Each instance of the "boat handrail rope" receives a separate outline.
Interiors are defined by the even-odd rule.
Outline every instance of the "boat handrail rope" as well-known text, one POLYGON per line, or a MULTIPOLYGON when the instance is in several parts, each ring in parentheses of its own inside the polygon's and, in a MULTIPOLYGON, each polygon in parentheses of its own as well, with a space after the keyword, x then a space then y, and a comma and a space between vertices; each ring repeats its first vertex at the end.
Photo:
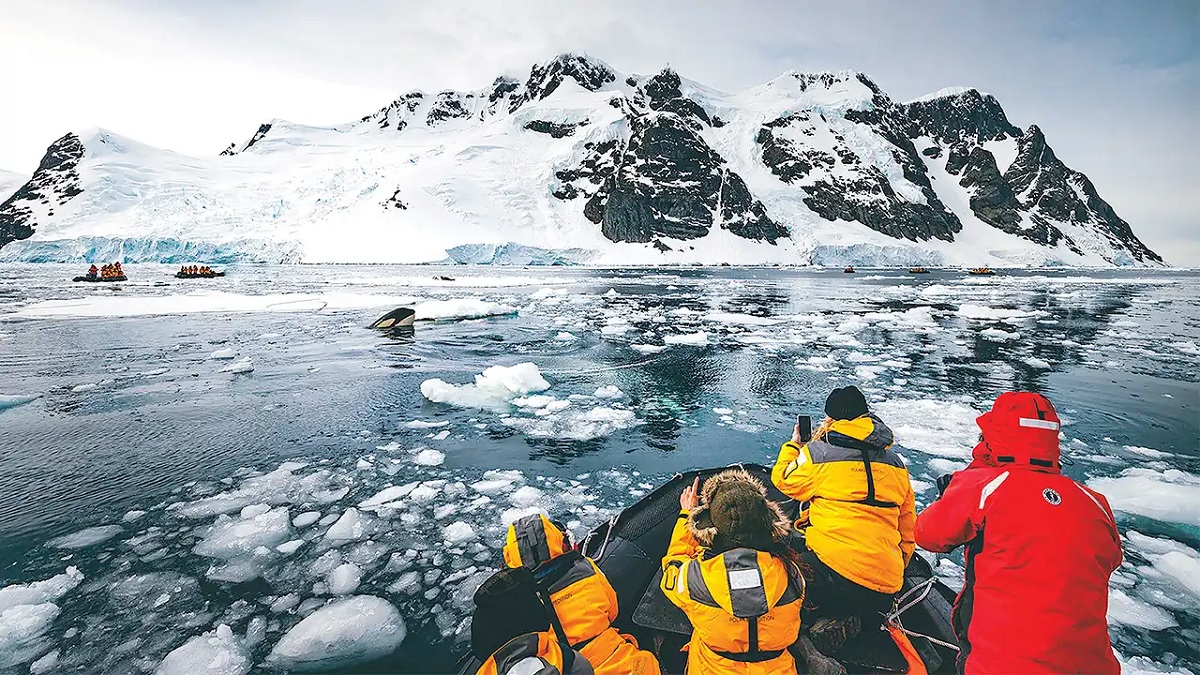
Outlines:
POLYGON ((918 637, 923 638, 931 642, 958 652, 960 649, 957 645, 905 628, 899 619, 905 612, 919 604, 928 596, 937 580, 936 577, 932 577, 917 585, 901 595, 894 601, 892 612, 885 615, 885 624, 893 627, 910 637, 918 637))

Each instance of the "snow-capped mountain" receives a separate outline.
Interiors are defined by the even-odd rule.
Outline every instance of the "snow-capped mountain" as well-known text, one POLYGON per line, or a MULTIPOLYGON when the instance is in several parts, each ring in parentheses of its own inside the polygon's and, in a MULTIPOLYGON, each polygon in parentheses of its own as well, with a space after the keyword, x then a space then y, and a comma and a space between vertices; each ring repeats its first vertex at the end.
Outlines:
POLYGON ((907 103, 893 101, 862 73, 788 73, 744 92, 726 94, 682 78, 669 68, 650 77, 623 75, 593 57, 565 54, 533 68, 525 81, 503 77, 477 91, 411 92, 356 122, 323 129, 274 120, 215 157, 192 157, 153 148, 101 129, 68 134, 52 144, 34 176, 0 205, 0 260, 415 262, 447 260, 518 264, 721 262, 739 263, 1039 265, 1050 264, 1121 265, 1162 263, 1099 196, 1087 177, 1059 161, 1038 127, 1015 128, 995 98, 972 89, 947 89, 907 103))

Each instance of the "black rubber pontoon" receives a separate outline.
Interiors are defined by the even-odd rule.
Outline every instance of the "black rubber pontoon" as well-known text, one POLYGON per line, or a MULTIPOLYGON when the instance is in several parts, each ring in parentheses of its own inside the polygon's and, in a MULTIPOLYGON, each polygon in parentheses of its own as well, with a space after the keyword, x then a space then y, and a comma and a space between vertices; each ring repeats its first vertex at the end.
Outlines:
MULTIPOLYGON (((680 493, 698 477, 702 480, 729 467, 692 471, 677 476, 590 533, 580 545, 582 554, 593 559, 605 573, 618 597, 620 612, 614 625, 621 632, 635 636, 643 649, 662 643, 656 654, 666 673, 682 673, 687 653, 679 650, 690 640, 692 627, 684 613, 669 602, 660 590, 661 563, 678 516, 680 493)), ((930 565, 920 556, 915 554, 907 569, 901 595, 912 591, 911 605, 898 619, 907 630, 955 645, 956 641, 951 625, 951 609, 956 593, 935 578, 930 565)), ((842 647, 836 656, 851 673, 907 673, 907 663, 888 633, 882 630, 862 633, 842 647)), ((930 673, 955 673, 956 651, 920 637, 909 637, 930 673)), ((783 495, 771 484, 769 467, 745 463, 741 466, 768 486, 769 498, 780 503, 789 518, 797 517, 801 504, 783 495)), ((481 664, 469 657, 460 666, 459 674, 473 675, 481 664)), ((803 535, 794 532, 793 548, 804 550, 803 535)), ((797 666, 803 671, 803 661, 797 658, 797 666)))
POLYGON ((78 276, 73 278, 72 282, 115 282, 126 281, 127 277, 123 275, 115 277, 103 277, 96 275, 98 276, 78 276))

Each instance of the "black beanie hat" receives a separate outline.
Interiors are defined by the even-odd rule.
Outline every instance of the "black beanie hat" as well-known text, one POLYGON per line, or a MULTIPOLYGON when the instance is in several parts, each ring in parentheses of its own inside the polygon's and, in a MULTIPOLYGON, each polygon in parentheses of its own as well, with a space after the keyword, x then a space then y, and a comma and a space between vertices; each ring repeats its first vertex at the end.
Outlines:
POLYGON ((833 390, 827 399, 824 410, 827 416, 834 420, 852 420, 868 413, 867 403, 863 394, 857 387, 853 385, 833 390))
POLYGON ((483 661, 511 639, 520 635, 548 630, 550 626, 549 615, 537 594, 537 587, 532 571, 524 567, 502 569, 483 582, 474 595, 476 608, 472 615, 471 628, 472 653, 483 661))

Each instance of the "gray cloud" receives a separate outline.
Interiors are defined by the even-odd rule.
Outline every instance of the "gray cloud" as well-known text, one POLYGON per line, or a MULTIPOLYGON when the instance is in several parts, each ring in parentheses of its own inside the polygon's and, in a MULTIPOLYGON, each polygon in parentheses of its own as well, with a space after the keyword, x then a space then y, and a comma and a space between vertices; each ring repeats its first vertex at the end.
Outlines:
POLYGON ((1038 3, 933 1, 924 3, 744 1, 570 2, 547 0, 403 2, 368 0, 336 3, 313 0, 96 0, 55 0, 17 5, 0 28, 0 61, 19 66, 0 70, 0 166, 30 171, 49 142, 71 128, 101 125, 146 142, 189 153, 212 153, 274 116, 315 124, 337 123, 366 115, 406 89, 477 88, 501 74, 525 75, 529 66, 563 51, 587 51, 625 72, 653 73, 668 63, 685 76, 730 92, 761 83, 787 70, 862 70, 898 100, 952 85, 974 86, 998 96, 1016 125, 1039 124, 1065 162, 1089 175, 1102 193, 1150 245, 1177 264, 1200 264, 1200 202, 1192 195, 1200 180, 1193 158, 1198 128, 1194 111, 1200 103, 1199 4, 1186 0, 1133 3, 1081 0, 1038 3))

